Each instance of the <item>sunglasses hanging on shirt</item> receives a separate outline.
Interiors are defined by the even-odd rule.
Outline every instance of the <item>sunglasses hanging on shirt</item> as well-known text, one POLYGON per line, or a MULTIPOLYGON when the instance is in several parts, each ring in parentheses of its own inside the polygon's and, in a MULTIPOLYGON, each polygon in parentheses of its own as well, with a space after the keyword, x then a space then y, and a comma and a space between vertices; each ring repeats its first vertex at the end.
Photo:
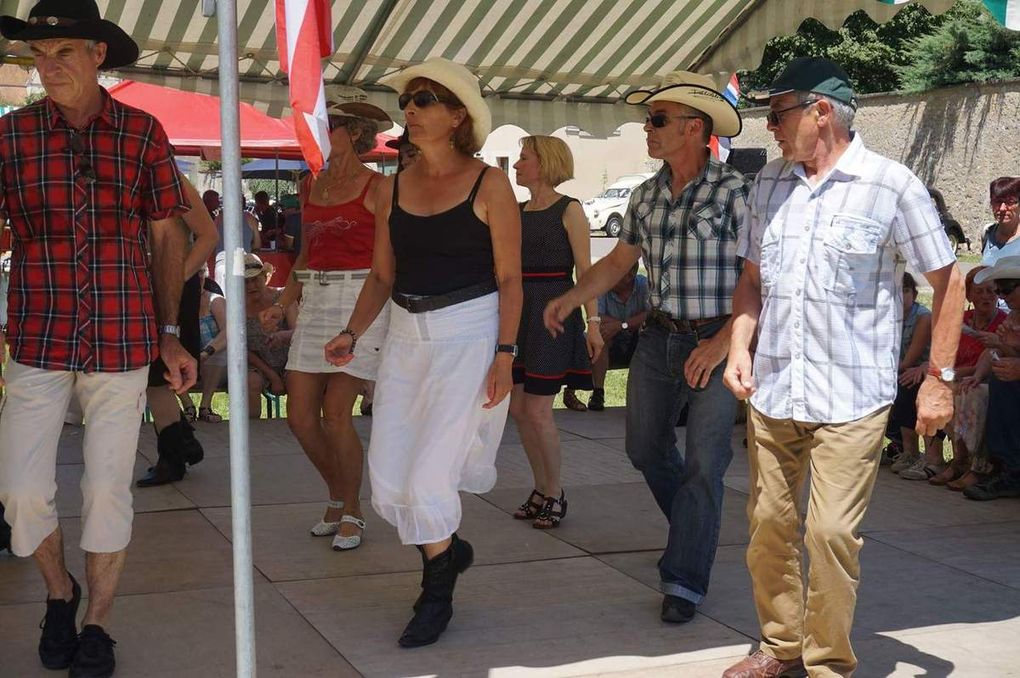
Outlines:
POLYGON ((77 132, 72 131, 70 135, 71 148, 76 156, 77 168, 77 173, 86 183, 91 184, 95 182, 97 177, 94 168, 85 153, 85 149, 80 136, 77 132))

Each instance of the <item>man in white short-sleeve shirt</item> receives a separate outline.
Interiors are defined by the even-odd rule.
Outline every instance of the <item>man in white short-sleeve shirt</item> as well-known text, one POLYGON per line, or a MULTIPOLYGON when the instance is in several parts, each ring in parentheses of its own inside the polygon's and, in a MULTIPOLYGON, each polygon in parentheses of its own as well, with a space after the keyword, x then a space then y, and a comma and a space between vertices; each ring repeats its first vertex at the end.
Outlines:
POLYGON ((860 525, 874 485, 888 412, 896 394, 897 360, 902 318, 901 280, 905 262, 924 274, 934 289, 934 322, 930 372, 918 395, 918 432, 931 435, 951 418, 954 362, 962 318, 964 289, 954 254, 926 188, 906 167, 869 151, 852 127, 856 101, 847 75, 838 65, 822 58, 795 59, 772 84, 768 125, 784 157, 767 165, 757 177, 749 199, 749 221, 736 250, 746 262, 734 296, 734 328, 724 381, 739 399, 749 399, 750 535, 747 558, 763 638, 759 650, 724 673, 727 678, 748 678, 783 675, 850 676, 858 663, 849 642, 859 576, 860 525), (801 489, 811 468, 811 481, 804 540, 810 563, 806 592, 801 582, 801 489))

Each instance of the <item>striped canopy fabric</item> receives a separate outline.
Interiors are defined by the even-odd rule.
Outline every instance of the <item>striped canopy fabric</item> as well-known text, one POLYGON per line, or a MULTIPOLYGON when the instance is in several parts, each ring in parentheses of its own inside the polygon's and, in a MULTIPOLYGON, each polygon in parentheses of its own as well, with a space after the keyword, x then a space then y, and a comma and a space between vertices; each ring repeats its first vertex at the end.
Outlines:
MULTIPOLYGON (((628 90, 656 83, 663 73, 680 68, 710 73, 724 84, 734 70, 757 67, 768 38, 793 32, 809 15, 834 28, 860 8, 879 21, 887 20, 912 1, 940 14, 956 0, 351 0, 333 0, 332 17, 336 50, 323 69, 326 81, 358 86, 370 92, 370 98, 400 120, 394 94, 377 84, 385 74, 437 55, 465 64, 479 75, 496 124, 515 123, 534 133, 546 133, 567 125, 576 125, 595 135, 604 135, 634 117, 633 109, 618 102, 628 90)), ((187 90, 216 93, 218 65, 215 19, 202 16, 202 0, 98 0, 102 14, 128 31, 141 46, 142 56, 134 66, 120 72, 123 76, 187 90)), ((288 93, 277 55, 274 0, 238 0, 239 50, 241 97, 276 116, 286 112, 288 93)), ((1004 24, 1020 23, 1015 0, 983 0, 1004 24)), ((0 13, 26 17, 36 0, 0 0, 0 13)), ((3 55, 26 55, 25 46, 0 40, 3 55)))

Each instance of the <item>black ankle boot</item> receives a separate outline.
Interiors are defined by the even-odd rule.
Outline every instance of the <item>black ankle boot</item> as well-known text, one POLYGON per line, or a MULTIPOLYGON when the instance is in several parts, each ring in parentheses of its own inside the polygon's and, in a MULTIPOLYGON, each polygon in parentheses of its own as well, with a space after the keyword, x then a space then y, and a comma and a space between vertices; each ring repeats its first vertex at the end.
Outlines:
POLYGON ((173 422, 157 434, 157 446, 158 458, 155 465, 149 468, 147 474, 136 482, 137 487, 153 487, 179 481, 184 477, 186 470, 183 450, 185 446, 184 432, 182 422, 173 422))
MULTIPOLYGON (((461 574, 473 564, 473 547, 467 542, 460 539, 455 533, 452 537, 451 547, 454 552, 455 567, 457 571, 457 574, 461 574)), ((426 565, 428 561, 423 546, 416 546, 422 556, 423 572, 421 586, 423 590, 413 605, 413 610, 417 613, 426 596, 425 588, 426 584, 426 565)))
POLYGON ((194 435, 195 429, 182 411, 180 422, 182 426, 181 442, 182 458, 189 466, 193 466, 201 462, 204 458, 204 450, 199 442, 194 435))
POLYGON ((437 641, 446 628, 453 614, 452 599, 457 577, 461 573, 465 571, 473 562, 473 550, 470 544, 453 535, 451 546, 446 551, 424 562, 422 587, 423 591, 415 605, 415 614, 406 627, 398 642, 403 647, 417 647, 431 644, 437 641))

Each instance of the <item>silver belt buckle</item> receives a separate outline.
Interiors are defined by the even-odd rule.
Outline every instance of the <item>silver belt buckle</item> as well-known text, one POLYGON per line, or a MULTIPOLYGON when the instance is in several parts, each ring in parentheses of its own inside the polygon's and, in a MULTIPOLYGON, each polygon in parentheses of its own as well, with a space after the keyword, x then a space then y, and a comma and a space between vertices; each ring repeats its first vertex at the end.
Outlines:
POLYGON ((329 282, 328 277, 328 272, 324 270, 316 271, 316 275, 318 282, 320 286, 328 286, 329 282))

